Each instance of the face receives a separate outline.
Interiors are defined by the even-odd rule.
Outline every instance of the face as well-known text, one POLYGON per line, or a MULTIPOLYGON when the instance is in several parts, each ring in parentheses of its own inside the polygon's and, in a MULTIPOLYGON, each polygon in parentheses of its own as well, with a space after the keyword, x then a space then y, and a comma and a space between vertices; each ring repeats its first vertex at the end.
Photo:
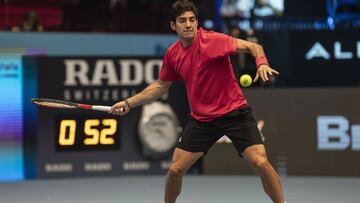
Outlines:
POLYGON ((196 18, 194 13, 191 11, 186 11, 176 18, 176 22, 170 22, 170 27, 171 25, 172 30, 176 31, 179 37, 180 38, 186 40, 192 40, 195 38, 197 31, 198 22, 196 18))

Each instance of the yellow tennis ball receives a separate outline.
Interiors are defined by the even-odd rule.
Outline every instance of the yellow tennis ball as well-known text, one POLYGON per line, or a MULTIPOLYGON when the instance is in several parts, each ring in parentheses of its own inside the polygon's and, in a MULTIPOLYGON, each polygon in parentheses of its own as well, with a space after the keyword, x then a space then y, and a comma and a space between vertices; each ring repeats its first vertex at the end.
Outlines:
POLYGON ((240 84, 244 87, 249 87, 252 83, 252 79, 250 75, 246 74, 245 74, 241 76, 240 79, 240 84))

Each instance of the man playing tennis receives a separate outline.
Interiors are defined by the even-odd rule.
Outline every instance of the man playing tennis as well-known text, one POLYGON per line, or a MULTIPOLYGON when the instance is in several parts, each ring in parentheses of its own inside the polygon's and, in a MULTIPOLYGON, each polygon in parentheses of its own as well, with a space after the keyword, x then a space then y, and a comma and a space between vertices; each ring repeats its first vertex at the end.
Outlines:
POLYGON ((269 75, 277 74, 279 73, 269 67, 262 47, 254 43, 238 39, 219 33, 207 31, 198 27, 198 10, 193 3, 186 0, 178 0, 171 7, 172 18, 170 22, 171 29, 177 32, 179 39, 167 51, 164 57, 159 79, 150 85, 137 95, 119 102, 112 106, 111 113, 122 116, 128 113, 130 109, 158 99, 164 94, 168 92, 173 81, 183 80, 186 88, 191 111, 191 117, 175 149, 170 167, 166 178, 164 203, 174 203, 181 190, 182 178, 188 169, 202 156, 207 153, 210 147, 223 135, 227 135, 232 141, 240 156, 244 157, 257 174, 261 178, 264 190, 275 203, 284 203, 284 196, 279 176, 267 159, 265 148, 262 142, 260 134, 250 108, 235 78, 229 58, 229 54, 234 54, 238 51, 249 53, 256 59, 257 67, 257 72, 254 82, 260 78, 267 82, 269 75))

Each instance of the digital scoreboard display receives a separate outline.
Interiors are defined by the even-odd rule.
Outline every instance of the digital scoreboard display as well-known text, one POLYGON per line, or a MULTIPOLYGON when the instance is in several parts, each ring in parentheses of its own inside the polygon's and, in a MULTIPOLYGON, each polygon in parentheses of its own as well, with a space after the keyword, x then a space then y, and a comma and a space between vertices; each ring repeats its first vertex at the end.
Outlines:
POLYGON ((55 133, 57 142, 56 143, 56 149, 59 151, 69 151, 76 150, 80 151, 95 150, 119 150, 120 148, 119 142, 120 136, 119 129, 119 123, 117 119, 109 116, 100 115, 96 116, 77 116, 71 115, 69 116, 60 116, 55 119, 55 133))

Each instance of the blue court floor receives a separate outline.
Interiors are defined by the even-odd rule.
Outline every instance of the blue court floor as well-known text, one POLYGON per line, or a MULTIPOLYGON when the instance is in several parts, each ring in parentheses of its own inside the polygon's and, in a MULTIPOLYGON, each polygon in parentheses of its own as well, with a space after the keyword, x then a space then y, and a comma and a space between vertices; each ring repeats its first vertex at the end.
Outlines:
MULTIPOLYGON (((164 176, 126 176, 122 177, 86 178, 42 180, 17 182, 6 182, 0 183, 0 203, 162 203, 164 179, 164 176)), ((183 183, 183 191, 177 203, 266 203, 271 202, 262 189, 260 179, 254 176, 185 176, 183 183)), ((346 177, 282 177, 288 203, 360 203, 360 178, 346 177)))

